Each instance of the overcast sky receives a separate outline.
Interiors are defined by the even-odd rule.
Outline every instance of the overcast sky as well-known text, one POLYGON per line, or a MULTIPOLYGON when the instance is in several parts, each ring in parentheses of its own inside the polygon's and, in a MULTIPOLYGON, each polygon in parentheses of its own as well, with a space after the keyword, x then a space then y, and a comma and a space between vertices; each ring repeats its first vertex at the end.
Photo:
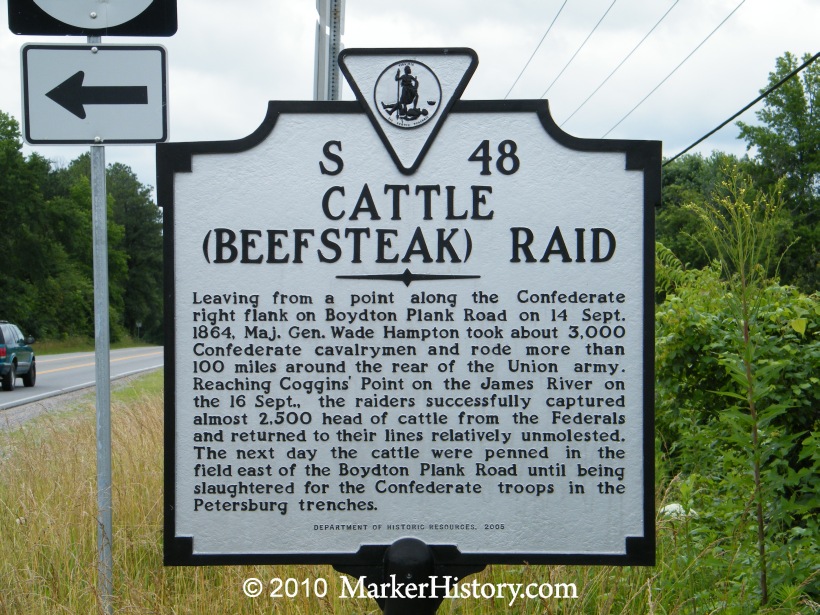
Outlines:
MULTIPOLYGON (((470 47, 478 53, 479 65, 462 99, 503 99, 538 46, 537 51, 508 98, 548 98, 553 116, 564 130, 575 136, 662 140, 665 157, 676 154, 751 101, 766 84, 776 58, 786 52, 815 54, 820 46, 820 0, 614 0, 569 0, 556 18, 565 0, 414 0, 400 3, 380 0, 346 0, 344 47, 470 47), (668 15, 614 75, 572 118, 566 121, 668 11, 668 15), (621 119, 666 78, 664 83, 626 118, 621 119), (555 23, 539 48, 539 43, 554 19, 555 23), (737 6, 729 19, 703 42, 737 6), (671 74, 702 43, 700 48, 671 74)), ((161 44, 168 48, 170 131, 171 141, 203 141, 240 138, 252 132, 262 121, 268 100, 308 100, 312 99, 316 11, 314 0, 178 0, 178 33, 170 38, 105 37, 102 43, 161 44)), ((12 35, 7 25, 7 0, 0 2, 0 109, 21 120, 20 47, 27 42, 54 43, 85 43, 85 37, 28 37, 12 35)), ((143 183, 155 186, 154 146, 106 146, 106 161, 128 164, 143 183)), ((733 123, 695 149, 706 154, 716 150, 742 154, 746 147, 733 123)), ((66 163, 88 149, 83 146, 39 146, 35 149, 46 157, 66 163)), ((739 119, 751 123, 757 106, 739 119)), ((353 100, 350 88, 344 87, 343 99, 353 100)))

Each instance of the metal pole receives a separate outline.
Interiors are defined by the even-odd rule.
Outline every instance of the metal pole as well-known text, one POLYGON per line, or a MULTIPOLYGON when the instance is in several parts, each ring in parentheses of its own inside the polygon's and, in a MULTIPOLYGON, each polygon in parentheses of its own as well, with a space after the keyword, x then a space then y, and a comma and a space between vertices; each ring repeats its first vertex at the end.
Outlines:
POLYGON ((338 57, 342 49, 341 37, 344 30, 344 20, 345 0, 330 0, 331 8, 329 35, 329 59, 328 66, 329 100, 340 100, 341 89, 340 76, 340 71, 338 63, 338 57))
POLYGON ((316 41, 314 75, 314 100, 339 100, 341 89, 340 73, 338 63, 338 56, 343 47, 341 40, 344 29, 345 0, 316 0, 316 6, 319 17, 316 26, 316 41))
MULTIPOLYGON (((98 589, 104 614, 113 615, 112 499, 111 440, 110 407, 110 349, 107 224, 107 197, 105 171, 105 150, 103 145, 91 145, 90 149, 91 167, 93 246, 95 334, 96 418, 97 455, 98 547, 98 589)), ((99 44, 102 38, 98 37, 88 37, 88 44, 99 44)))
POLYGON ((327 100, 327 88, 326 84, 327 68, 327 44, 328 40, 326 31, 328 4, 328 0, 316 0, 316 6, 318 17, 316 22, 315 39, 314 72, 314 90, 313 97, 315 101, 327 100))

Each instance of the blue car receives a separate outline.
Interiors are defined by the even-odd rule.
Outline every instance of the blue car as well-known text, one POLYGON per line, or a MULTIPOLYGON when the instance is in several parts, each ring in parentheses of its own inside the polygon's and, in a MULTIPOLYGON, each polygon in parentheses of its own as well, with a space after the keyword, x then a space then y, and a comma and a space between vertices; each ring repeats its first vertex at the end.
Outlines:
POLYGON ((8 391, 14 391, 18 377, 22 378, 25 387, 34 387, 36 379, 36 367, 35 354, 31 346, 35 340, 30 336, 25 338, 17 326, 6 321, 0 321, 0 380, 2 384, 2 389, 8 391))

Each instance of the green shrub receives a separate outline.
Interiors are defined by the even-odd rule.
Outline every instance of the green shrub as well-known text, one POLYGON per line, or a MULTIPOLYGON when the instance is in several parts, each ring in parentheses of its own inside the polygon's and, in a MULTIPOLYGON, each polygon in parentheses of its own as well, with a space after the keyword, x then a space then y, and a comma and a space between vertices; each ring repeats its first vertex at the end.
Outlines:
POLYGON ((759 193, 741 173, 731 170, 710 203, 691 206, 719 258, 711 267, 689 271, 664 246, 657 246, 657 268, 661 301, 656 310, 656 406, 658 437, 667 471, 682 474, 689 489, 689 507, 700 512, 693 548, 711 551, 717 564, 724 569, 725 603, 704 605, 708 610, 730 608, 745 613, 769 601, 769 587, 773 588, 772 597, 786 609, 800 596, 817 598, 820 533, 816 516, 820 508, 820 455, 816 436, 820 422, 820 338, 818 332, 820 297, 776 284, 767 276, 774 256, 771 249, 779 224, 779 195, 759 193))

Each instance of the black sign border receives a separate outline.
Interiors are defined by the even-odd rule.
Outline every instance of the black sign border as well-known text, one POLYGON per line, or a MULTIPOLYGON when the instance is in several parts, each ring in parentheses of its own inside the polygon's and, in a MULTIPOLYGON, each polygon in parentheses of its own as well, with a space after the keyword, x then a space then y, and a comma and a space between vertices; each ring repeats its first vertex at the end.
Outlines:
MULTIPOLYGON (((655 273, 654 226, 655 208, 660 205, 662 148, 660 141, 584 139, 564 133, 551 117, 547 100, 455 101, 449 113, 536 113, 547 133, 558 143, 572 150, 590 152, 621 152, 625 154, 625 170, 643 171, 643 255, 644 259, 643 280, 643 354, 644 360, 643 383, 643 498, 644 536, 625 537, 625 554, 509 553, 462 553, 453 545, 439 544, 430 546, 439 564, 452 567, 495 564, 581 565, 628 565, 653 566, 656 559, 654 433, 654 345, 655 335, 654 312, 654 283, 655 273)), ((206 565, 331 564, 344 571, 381 566, 385 551, 391 545, 363 544, 356 553, 193 554, 193 537, 177 536, 175 527, 175 437, 176 415, 175 400, 176 366, 174 212, 174 174, 192 171, 192 160, 195 155, 237 153, 251 149, 265 140, 275 127, 278 117, 283 114, 365 114, 359 102, 270 101, 264 122, 252 133, 241 139, 229 141, 161 143, 157 145, 157 196, 164 213, 164 325, 165 329, 164 370, 165 403, 164 412, 164 565, 206 565)))
POLYGON ((176 0, 155 0, 141 13, 129 21, 110 28, 85 28, 71 25, 61 21, 44 11, 32 0, 8 0, 8 22, 10 31, 19 35, 73 35, 96 36, 145 36, 170 37, 176 33, 178 26, 176 0))
POLYGON ((26 143, 33 145, 96 145, 137 144, 153 144, 167 140, 169 131, 168 108, 168 73, 167 50, 163 45, 93 44, 62 44, 27 43, 21 49, 22 97, 23 132, 26 143), (39 49, 74 51, 89 51, 94 48, 103 51, 159 51, 161 56, 162 106, 162 134, 161 138, 141 139, 132 138, 126 139, 108 139, 103 137, 99 142, 93 139, 32 139, 30 134, 31 122, 28 61, 28 51, 39 49))

